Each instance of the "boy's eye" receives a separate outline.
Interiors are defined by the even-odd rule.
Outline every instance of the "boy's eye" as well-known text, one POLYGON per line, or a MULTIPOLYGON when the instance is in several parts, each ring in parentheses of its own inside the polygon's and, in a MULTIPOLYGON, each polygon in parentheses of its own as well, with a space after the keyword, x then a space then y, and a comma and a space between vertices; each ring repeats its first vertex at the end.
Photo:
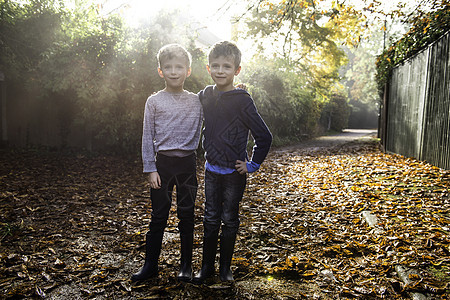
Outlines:
MULTIPOLYGON (((229 64, 226 64, 222 65, 222 68, 228 70, 232 69, 233 67, 233 66, 229 64)), ((210 66, 212 67, 210 68, 215 69, 220 69, 221 66, 219 65, 214 64, 210 66)))

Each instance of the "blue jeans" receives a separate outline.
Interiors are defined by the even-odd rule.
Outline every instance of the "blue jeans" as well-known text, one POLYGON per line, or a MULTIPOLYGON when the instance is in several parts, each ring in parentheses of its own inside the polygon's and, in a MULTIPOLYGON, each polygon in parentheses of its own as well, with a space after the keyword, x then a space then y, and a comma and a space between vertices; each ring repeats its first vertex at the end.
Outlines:
POLYGON ((206 198, 204 220, 204 234, 205 238, 217 236, 222 224, 222 236, 227 237, 236 236, 240 223, 239 214, 239 205, 243 195, 246 185, 246 174, 241 175, 237 171, 230 174, 223 175, 205 171, 205 194, 206 198))

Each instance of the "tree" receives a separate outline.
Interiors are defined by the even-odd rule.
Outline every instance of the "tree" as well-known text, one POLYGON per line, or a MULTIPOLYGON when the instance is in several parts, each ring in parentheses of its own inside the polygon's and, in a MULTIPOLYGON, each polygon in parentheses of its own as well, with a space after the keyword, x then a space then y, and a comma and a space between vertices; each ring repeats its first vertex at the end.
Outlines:
POLYGON ((268 1, 260 1, 252 11, 252 15, 246 21, 248 28, 246 36, 251 37, 258 45, 261 53, 263 53, 268 57, 274 57, 283 58, 290 67, 307 80, 307 84, 314 88, 317 92, 326 94, 329 89, 339 78, 338 73, 339 67, 346 63, 345 53, 340 48, 337 42, 344 34, 338 30, 336 22, 332 22, 331 15, 321 11, 317 5, 316 1, 308 0, 297 1, 290 0, 275 3, 268 1), (265 45, 273 45, 266 48, 265 45))
POLYGON ((345 95, 338 93, 333 93, 330 99, 324 106, 322 113, 321 121, 324 126, 327 130, 333 130, 339 132, 348 127, 348 121, 350 113, 350 108, 347 101, 347 97, 345 95))
MULTIPOLYGON (((193 45, 192 38, 186 33, 180 20, 181 12, 159 12, 158 18, 134 28, 128 28, 118 14, 102 16, 90 0, 78 0, 75 7, 64 7, 61 1, 30 0, 26 1, 1 1, 1 23, 2 51, 0 55, 0 68, 6 75, 8 82, 8 93, 23 120, 16 126, 28 145, 40 143, 57 147, 72 146, 82 147, 90 150, 105 149, 121 152, 137 152, 140 148, 144 102, 150 94, 164 87, 164 82, 157 74, 156 52, 164 44, 178 42, 189 46, 194 58, 193 66, 198 67, 204 63, 204 54, 193 45)), ((208 82, 204 71, 195 73, 186 83, 186 88, 197 91, 208 82)))
POLYGON ((34 72, 38 66, 42 59, 41 55, 51 47, 58 37, 61 20, 61 6, 58 5, 59 1, 33 1, 22 5, 14 1, 2 0, 0 3, 0 36, 1 44, 0 69, 5 73, 10 84, 26 82, 35 76, 34 72))
POLYGON ((347 126, 348 116, 346 97, 342 94, 343 88, 340 84, 341 76, 339 71, 348 61, 342 45, 354 46, 359 41, 354 39, 354 32, 359 32, 361 28, 360 14, 350 7, 344 7, 337 5, 339 11, 334 7, 326 9, 323 5, 323 1, 301 0, 275 1, 257 1, 253 3, 252 15, 246 19, 247 28, 245 37, 253 39, 259 47, 258 65, 262 63, 261 57, 277 60, 277 64, 270 65, 263 63, 270 68, 263 72, 265 78, 255 76, 265 92, 256 93, 255 98, 260 100, 263 108, 271 106, 269 121, 277 124, 276 135, 283 136, 295 136, 314 135, 323 130, 331 129, 340 130, 347 126), (284 83, 273 86, 276 81, 284 83), (320 122, 320 118, 328 120, 327 122, 320 122), (276 122, 270 118, 277 118, 276 122), (342 107, 344 111, 338 111, 342 107))
POLYGON ((342 84, 346 87, 351 111, 349 118, 349 128, 376 128, 378 120, 378 109, 382 103, 378 93, 375 77, 376 73, 375 64, 376 57, 379 46, 383 41, 383 32, 374 30, 373 34, 368 38, 361 41, 358 47, 354 48, 345 48, 349 62, 346 66, 341 69, 342 79, 342 84))
POLYGON ((314 134, 317 130, 318 121, 320 117, 319 103, 314 98, 314 92, 309 88, 307 88, 306 80, 301 78, 286 66, 284 60, 270 60, 257 56, 254 61, 249 63, 244 66, 240 76, 242 81, 246 83, 260 113, 271 130, 274 135, 274 144, 284 143, 288 140, 299 140, 306 136, 314 134))

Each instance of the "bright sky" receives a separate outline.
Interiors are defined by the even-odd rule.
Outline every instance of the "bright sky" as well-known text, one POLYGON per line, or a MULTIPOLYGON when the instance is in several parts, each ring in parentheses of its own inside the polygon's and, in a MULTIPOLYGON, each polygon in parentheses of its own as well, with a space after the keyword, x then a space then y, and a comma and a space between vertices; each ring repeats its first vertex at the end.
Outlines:
MULTIPOLYGON (((138 23, 142 19, 147 20, 152 18, 162 9, 172 10, 175 9, 185 13, 188 18, 192 18, 194 22, 200 23, 207 28, 220 39, 225 40, 229 40, 231 35, 231 21, 232 17, 240 16, 246 12, 246 8, 248 1, 236 0, 93 0, 103 4, 103 13, 108 14, 108 13, 117 12, 121 13, 131 26, 138 23)), ((383 8, 388 11, 400 3, 404 3, 408 7, 417 6, 416 2, 410 3, 411 0, 378 0, 383 8)), ((240 47, 246 49, 245 52, 251 54, 253 47, 252 41, 245 41, 239 40, 240 47)), ((352 3, 355 7, 359 8, 364 4, 364 0, 348 0, 348 3, 352 3)))
POLYGON ((132 24, 142 19, 146 19, 150 18, 161 9, 171 9, 176 8, 183 12, 184 11, 201 23, 208 27, 209 30, 222 39, 229 39, 231 30, 230 19, 233 13, 237 13, 238 5, 244 1, 228 0, 103 0, 103 9, 105 13, 115 10, 119 10, 123 13, 125 18, 132 24))
MULTIPOLYGON (((191 16, 199 22, 207 26, 209 30, 222 39, 229 39, 231 30, 230 17, 245 13, 247 1, 233 0, 94 0, 98 3, 103 3, 103 9, 105 13, 120 10, 131 25, 139 20, 151 18, 155 14, 162 9, 178 9, 187 13, 185 15, 191 16)), ((399 3, 403 3, 408 7, 415 5, 415 1, 411 3, 411 0, 379 0, 379 2, 385 10, 390 10, 399 3)), ((364 0, 348 0, 348 2, 359 8, 364 4, 364 0)))

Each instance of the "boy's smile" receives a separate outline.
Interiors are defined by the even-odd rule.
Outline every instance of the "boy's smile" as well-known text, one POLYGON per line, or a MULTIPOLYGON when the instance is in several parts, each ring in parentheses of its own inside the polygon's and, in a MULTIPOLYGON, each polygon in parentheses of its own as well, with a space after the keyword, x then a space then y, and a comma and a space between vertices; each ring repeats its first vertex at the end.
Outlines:
POLYGON ((173 93, 182 92, 183 90, 184 82, 186 78, 190 76, 191 70, 186 64, 185 59, 178 57, 174 57, 164 61, 158 69, 158 73, 161 78, 164 78, 166 85, 166 91, 173 93))
POLYGON ((220 56, 216 58, 211 58, 208 66, 207 67, 209 73, 216 84, 217 88, 221 91, 229 91, 234 89, 234 76, 237 76, 241 70, 240 66, 236 68, 234 64, 234 58, 229 56, 225 57, 226 56, 220 56))

